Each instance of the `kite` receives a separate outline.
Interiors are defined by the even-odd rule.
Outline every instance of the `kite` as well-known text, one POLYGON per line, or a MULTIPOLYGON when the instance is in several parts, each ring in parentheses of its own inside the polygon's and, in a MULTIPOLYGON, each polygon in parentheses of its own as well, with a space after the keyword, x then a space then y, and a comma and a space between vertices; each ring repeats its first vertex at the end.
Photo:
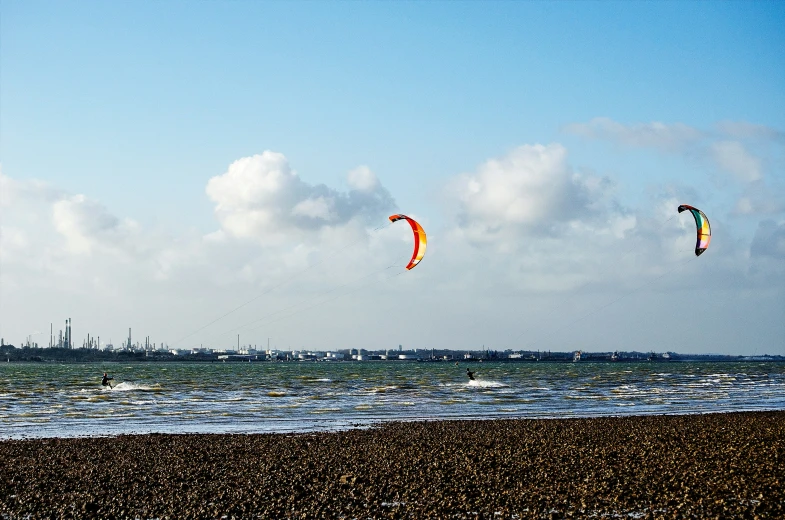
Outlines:
POLYGON ((397 214, 389 217, 390 222, 395 222, 399 220, 406 220, 411 226, 414 236, 414 251, 411 259, 406 267, 407 270, 410 270, 418 264, 422 259, 426 250, 426 234, 420 224, 406 215, 401 214, 397 214))
POLYGON ((700 256, 709 246, 711 238, 711 232, 709 220, 702 211, 689 205, 682 205, 678 206, 678 213, 688 210, 691 212, 695 220, 697 231, 697 240, 695 250, 695 255, 700 256))

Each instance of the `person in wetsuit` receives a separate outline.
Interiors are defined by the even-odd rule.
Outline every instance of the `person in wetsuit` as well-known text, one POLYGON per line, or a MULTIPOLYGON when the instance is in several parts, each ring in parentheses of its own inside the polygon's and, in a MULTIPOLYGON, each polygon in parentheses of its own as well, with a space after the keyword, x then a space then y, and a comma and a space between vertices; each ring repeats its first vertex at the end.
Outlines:
POLYGON ((470 380, 475 380, 474 373, 475 372, 470 371, 469 367, 468 369, 467 367, 466 372, 469 379, 470 380))
POLYGON ((113 380, 113 377, 109 377, 106 372, 103 374, 102 383, 100 383, 104 386, 109 386, 111 390, 112 386, 110 382, 108 381, 113 380))

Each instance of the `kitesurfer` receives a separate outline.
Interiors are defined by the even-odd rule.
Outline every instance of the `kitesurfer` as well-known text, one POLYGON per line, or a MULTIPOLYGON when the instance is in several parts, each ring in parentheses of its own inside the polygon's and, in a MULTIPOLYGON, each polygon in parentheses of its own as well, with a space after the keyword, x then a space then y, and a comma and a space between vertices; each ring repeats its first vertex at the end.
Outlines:
POLYGON ((112 388, 111 382, 110 384, 109 381, 114 379, 112 378, 114 377, 109 377, 106 372, 103 374, 102 383, 100 383, 104 386, 109 386, 111 390, 112 388))
POLYGON ((474 374, 475 373, 469 370, 471 369, 467 368, 466 370, 467 376, 469 379, 470 380, 475 380, 474 374))

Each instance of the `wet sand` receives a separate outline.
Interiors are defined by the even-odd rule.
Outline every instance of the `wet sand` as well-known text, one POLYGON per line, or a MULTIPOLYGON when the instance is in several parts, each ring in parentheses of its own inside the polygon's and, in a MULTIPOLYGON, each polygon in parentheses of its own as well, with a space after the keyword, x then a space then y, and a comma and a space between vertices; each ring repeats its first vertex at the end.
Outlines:
POLYGON ((412 519, 475 518, 785 518, 785 411, 696 415, 548 420, 443 421, 385 424, 373 429, 326 433, 237 435, 130 435, 103 438, 0 440, 0 518, 137 518, 141 519, 230 518, 408 518, 412 519))

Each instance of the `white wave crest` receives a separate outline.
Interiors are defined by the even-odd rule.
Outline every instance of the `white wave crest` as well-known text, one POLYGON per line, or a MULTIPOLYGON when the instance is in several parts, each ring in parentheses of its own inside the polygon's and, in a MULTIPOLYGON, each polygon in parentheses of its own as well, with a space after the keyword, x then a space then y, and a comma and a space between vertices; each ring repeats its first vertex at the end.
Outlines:
POLYGON ((498 382, 494 381, 480 380, 470 380, 467 385, 472 387, 487 388, 498 388, 507 387, 508 385, 498 382))
POLYGON ((123 392, 132 391, 149 391, 157 389, 155 386, 145 385, 138 384, 130 382, 122 382, 114 385, 111 389, 113 391, 119 391, 123 392))

